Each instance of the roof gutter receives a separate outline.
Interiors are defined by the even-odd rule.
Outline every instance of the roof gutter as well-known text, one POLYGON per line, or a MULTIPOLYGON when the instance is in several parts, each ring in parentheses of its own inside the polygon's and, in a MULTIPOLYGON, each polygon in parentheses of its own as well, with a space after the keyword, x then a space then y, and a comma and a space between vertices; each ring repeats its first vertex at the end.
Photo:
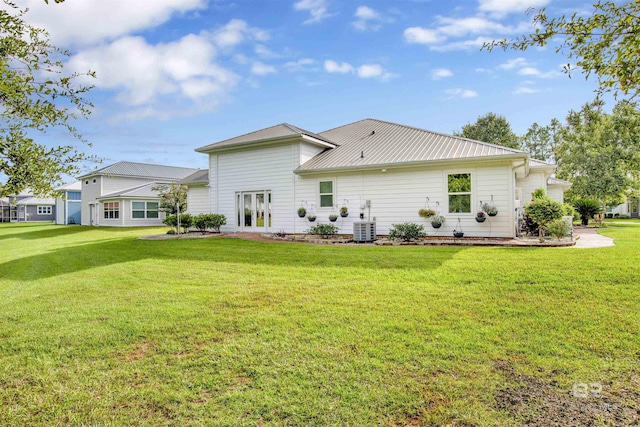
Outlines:
POLYGON ((524 159, 526 163, 528 160, 528 153, 516 153, 509 154, 490 156, 453 159, 431 160, 426 160, 398 163, 384 163, 367 165, 351 166, 343 166, 327 168, 303 169, 297 168, 293 173, 300 175, 314 174, 328 172, 353 171, 374 170, 383 168, 386 169, 401 169, 419 166, 433 166, 444 165, 454 163, 471 163, 480 161, 495 160, 493 161, 507 160, 511 161, 515 159, 524 159))

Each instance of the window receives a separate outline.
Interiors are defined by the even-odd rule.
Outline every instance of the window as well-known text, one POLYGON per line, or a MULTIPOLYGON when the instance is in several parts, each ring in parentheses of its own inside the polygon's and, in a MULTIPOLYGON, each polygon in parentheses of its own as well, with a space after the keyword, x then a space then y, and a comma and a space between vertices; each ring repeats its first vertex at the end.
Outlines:
POLYGON ((81 200, 81 192, 68 192, 67 195, 67 200, 81 200))
POLYGON ((134 201, 132 204, 132 219, 158 219, 158 202, 141 202, 134 201))
POLYGON ((106 202, 103 204, 104 212, 104 219, 119 219, 119 202, 106 202))
POLYGON ((50 206, 37 206, 37 214, 40 215, 51 215, 52 213, 52 207, 50 206))
POLYGON ((449 213, 471 213, 471 173, 464 173, 462 174, 448 174, 448 191, 449 213))
POLYGON ((333 202, 333 181, 319 181, 319 185, 320 207, 333 207, 334 203, 333 202))

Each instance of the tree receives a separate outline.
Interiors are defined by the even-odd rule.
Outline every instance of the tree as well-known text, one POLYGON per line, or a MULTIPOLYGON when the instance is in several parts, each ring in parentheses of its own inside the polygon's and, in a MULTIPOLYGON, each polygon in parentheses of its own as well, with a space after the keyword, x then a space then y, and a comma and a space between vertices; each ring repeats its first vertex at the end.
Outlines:
POLYGON ((485 115, 478 118, 474 124, 469 123, 463 126, 461 132, 454 132, 454 135, 507 147, 517 149, 520 147, 517 135, 513 132, 509 123, 504 116, 498 115, 490 112, 485 115))
POLYGON ((562 204, 548 197, 547 196, 536 198, 525 207, 525 212, 538 226, 540 243, 544 241, 543 232, 546 226, 556 220, 561 219, 564 211, 562 204))
POLYGON ((582 225, 587 226, 590 218, 591 218, 598 214, 602 213, 602 208, 598 200, 588 199, 578 199, 573 202, 573 206, 580 216, 582 225))
POLYGON ((181 213, 185 211, 187 207, 187 186, 174 183, 169 184, 164 184, 154 187, 153 190, 158 191, 160 196, 160 200, 159 209, 166 212, 170 215, 174 215, 179 211, 181 213))
POLYGON ((606 114, 603 110, 603 101, 595 101, 584 105, 580 111, 572 111, 567 115, 566 123, 561 132, 562 143, 557 148, 558 169, 557 174, 559 178, 569 180, 573 184, 567 195, 570 199, 587 198, 599 200, 604 210, 607 204, 618 204, 631 192, 639 188, 640 160, 640 112, 636 104, 628 101, 621 101, 614 108, 612 114, 606 114))
POLYGON ((532 158, 552 163, 555 163, 555 154, 559 140, 559 135, 562 125, 557 119, 552 119, 551 123, 546 126, 541 126, 535 123, 528 129, 526 134, 521 137, 521 149, 529 153, 532 158))
MULTIPOLYGON (((569 16, 565 15, 549 19, 544 8, 537 10, 530 9, 528 13, 533 15, 533 23, 536 28, 535 32, 509 40, 504 39, 486 43, 482 46, 490 51, 497 47, 524 51, 531 47, 545 46, 550 42, 556 42, 556 53, 564 52, 569 59, 575 59, 577 67, 583 71, 587 78, 593 73, 597 76, 599 85, 598 94, 612 91, 616 97, 619 93, 632 97, 640 93, 640 30, 640 2, 636 0, 629 0, 622 2, 599 0, 593 5, 593 12, 586 14, 576 12, 569 16)), ((567 64, 563 70, 569 75, 574 68, 571 64, 567 64)))
MULTIPOLYGON (((82 97, 92 86, 75 85, 80 74, 63 75, 63 62, 57 58, 71 55, 68 51, 63 51, 50 44, 47 32, 29 25, 24 19, 26 10, 21 10, 9 0, 3 0, 6 6, 0 10, 0 180, 0 196, 16 194, 28 187, 36 195, 51 195, 64 174, 74 175, 80 172, 80 163, 91 158, 71 145, 48 147, 35 141, 35 134, 44 133, 51 128, 60 127, 65 129, 80 142, 87 143, 72 124, 73 119, 89 116, 92 105, 82 97)), ((85 74, 94 77, 94 73, 90 71, 85 74)))

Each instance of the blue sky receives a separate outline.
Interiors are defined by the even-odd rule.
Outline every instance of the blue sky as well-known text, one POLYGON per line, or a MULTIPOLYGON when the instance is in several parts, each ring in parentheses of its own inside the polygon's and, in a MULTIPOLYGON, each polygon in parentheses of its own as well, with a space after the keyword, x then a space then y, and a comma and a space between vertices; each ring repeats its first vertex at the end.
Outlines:
MULTIPOLYGON (((489 111, 504 115, 520 135, 535 121, 543 125, 594 98, 595 80, 588 81, 577 71, 570 80, 560 69, 570 61, 550 47, 523 52, 481 51, 482 41, 516 36, 533 30, 525 10, 529 7, 546 7, 551 15, 588 11, 588 2, 553 0, 344 1, 328 0, 227 1, 223 0, 68 0, 64 3, 47 5, 41 0, 21 0, 17 4, 31 8, 26 19, 49 30, 53 43, 73 52, 65 67, 66 71, 96 70, 95 89, 86 97, 96 105, 90 120, 77 122, 78 127, 94 146, 84 151, 104 158, 106 164, 124 160, 206 168, 206 156, 192 151, 197 147, 284 122, 317 132, 369 117, 450 133, 489 111)), ((40 139, 50 144, 70 142, 68 135, 55 130, 40 139)))

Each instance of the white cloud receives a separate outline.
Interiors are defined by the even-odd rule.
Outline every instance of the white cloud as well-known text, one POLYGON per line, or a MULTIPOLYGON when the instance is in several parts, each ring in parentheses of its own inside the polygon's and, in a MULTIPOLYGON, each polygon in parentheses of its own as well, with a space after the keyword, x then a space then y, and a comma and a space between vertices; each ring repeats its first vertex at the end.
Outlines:
POLYGON ((515 12, 524 12, 529 8, 539 8, 547 5, 551 0, 479 0, 479 11, 487 12, 501 16, 515 12))
POLYGON ((465 89, 459 88, 455 88, 453 89, 449 89, 444 92, 451 97, 469 98, 473 98, 478 96, 478 92, 474 90, 465 89))
POLYGON ((539 93, 540 91, 536 89, 526 86, 522 86, 517 88, 511 93, 513 94, 528 94, 539 93))
POLYGON ((324 63, 324 68, 326 72, 333 73, 339 73, 343 74, 350 73, 354 71, 354 67, 348 63, 344 62, 340 64, 332 60, 326 60, 324 63))
POLYGON ((381 77, 384 73, 383 69, 380 65, 376 64, 365 64, 357 68, 357 75, 362 78, 381 77))
POLYGON ((49 31, 53 44, 61 46, 86 46, 108 40, 113 40, 128 34, 150 28, 154 28, 167 21, 175 14, 185 13, 206 8, 207 0, 165 0, 143 1, 120 0, 98 1, 68 1, 57 4, 47 4, 40 0, 27 0, 20 5, 29 8, 28 17, 29 22, 35 26, 45 28, 49 31))
POLYGON ((410 27, 404 30, 404 37, 407 42, 412 43, 421 44, 425 44, 429 45, 439 43, 445 40, 446 38, 439 34, 436 30, 419 27, 410 27))
POLYGON ((254 27, 249 26, 246 21, 238 19, 233 19, 220 28, 213 32, 212 37, 217 46, 227 49, 232 48, 246 41, 250 41, 263 42, 269 39, 269 35, 267 31, 254 27))
POLYGON ((303 22, 306 24, 317 23, 331 16, 328 11, 327 0, 300 0, 294 4, 294 9, 298 11, 308 11, 310 14, 310 18, 303 22))
POLYGON ((266 46, 262 44, 257 44, 254 49, 255 52, 259 57, 264 58, 270 58, 268 59, 277 58, 281 56, 273 52, 266 46))
POLYGON ((376 31, 380 29, 382 25, 393 21, 392 19, 381 14, 368 6, 360 6, 356 9, 355 16, 356 20, 351 23, 352 26, 359 31, 376 31))
POLYGON ((453 76, 453 72, 448 69, 442 68, 439 68, 431 70, 431 78, 434 80, 439 80, 445 78, 447 78, 453 76))
POLYGON ((130 118, 146 117, 153 112, 158 117, 162 115, 159 106, 163 97, 171 97, 171 105, 186 104, 185 110, 192 107, 204 111, 214 110, 237 84, 240 79, 234 73, 216 64, 216 48, 207 36, 190 34, 172 43, 153 45, 149 44, 141 37, 124 37, 108 45, 103 45, 82 51, 72 57, 67 65, 70 70, 95 70, 99 78, 91 82, 101 89, 113 90, 117 92, 116 100, 128 107, 129 111, 123 112, 123 117, 130 118))
POLYGON ((251 73, 255 75, 264 76, 264 75, 273 74, 277 73, 277 72, 276 68, 270 65, 268 65, 258 61, 254 62, 251 68, 251 73))
POLYGON ((533 67, 522 67, 518 72, 518 74, 526 76, 537 76, 541 74, 539 70, 533 67))
POLYGON ((285 63, 284 66, 288 71, 293 72, 304 72, 317 71, 316 62, 314 59, 308 58, 303 58, 296 61, 290 61, 285 63))
POLYGON ((525 58, 519 57, 520 58, 511 59, 504 63, 499 65, 498 67, 502 69, 509 70, 522 67, 528 66, 528 63, 525 58))

